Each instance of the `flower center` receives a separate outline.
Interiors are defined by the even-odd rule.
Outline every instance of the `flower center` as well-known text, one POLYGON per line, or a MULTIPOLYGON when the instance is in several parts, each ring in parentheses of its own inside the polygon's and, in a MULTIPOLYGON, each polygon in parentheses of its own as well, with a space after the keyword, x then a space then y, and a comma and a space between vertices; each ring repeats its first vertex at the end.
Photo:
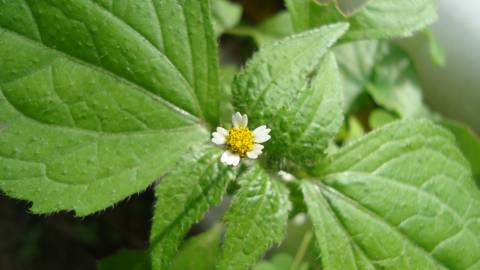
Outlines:
POLYGON ((228 131, 228 135, 226 138, 226 144, 230 151, 244 157, 248 151, 250 151, 255 143, 252 131, 245 127, 241 127, 239 128, 232 128, 228 131))

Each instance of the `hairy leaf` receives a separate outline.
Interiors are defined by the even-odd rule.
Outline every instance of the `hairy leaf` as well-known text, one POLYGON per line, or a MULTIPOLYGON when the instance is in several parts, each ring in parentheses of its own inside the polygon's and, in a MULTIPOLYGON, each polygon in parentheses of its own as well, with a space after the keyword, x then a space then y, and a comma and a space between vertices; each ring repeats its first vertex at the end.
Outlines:
POLYGON ((207 121, 215 123, 218 117, 218 88, 216 47, 209 17, 208 1, 181 0, 149 1, 81 1, 65 0, 25 1, 0 1, 0 117, 0 189, 14 197, 33 201, 32 211, 42 213, 63 210, 75 210, 77 215, 86 215, 109 206, 131 194, 142 190, 167 171, 190 146, 202 142, 208 138, 199 123, 207 121))
POLYGON ((437 17, 435 0, 411 0, 407 1, 387 0, 371 0, 366 2, 358 0, 339 0, 334 3, 323 5, 319 5, 311 0, 286 0, 288 8, 292 16, 294 28, 298 32, 328 24, 345 21, 350 23, 351 27, 343 39, 350 40, 402 37, 412 35, 414 32, 422 29, 433 22, 437 17), (345 17, 342 13, 346 14, 351 16, 345 17))
POLYGON ((274 243, 278 243, 283 239, 287 223, 288 213, 291 207, 288 197, 288 189, 280 183, 270 178, 268 174, 259 166, 254 166, 239 179, 241 186, 239 192, 235 196, 225 218, 227 225, 227 230, 223 244, 222 251, 217 267, 222 270, 229 269, 247 269, 254 264, 259 257, 274 243))
POLYGON ((151 232, 150 243, 152 266, 152 270, 168 269, 171 265, 172 261, 183 238, 190 227, 201 219, 210 207, 219 203, 226 189, 228 184, 234 175, 231 167, 226 166, 220 162, 221 151, 215 148, 203 147, 190 154, 189 154, 181 161, 179 166, 164 179, 160 183, 156 188, 156 202, 151 232))
POLYGON ((270 144, 271 150, 267 153, 275 158, 284 157, 298 166, 307 167, 312 167, 318 163, 325 154, 324 152, 332 138, 334 138, 342 124, 343 116, 343 100, 340 76, 334 55, 328 52, 323 58, 314 74, 311 75, 300 89, 297 97, 276 113, 275 117, 271 120, 272 130, 272 138, 274 138, 270 144))
POLYGON ((303 188, 306 202, 316 230, 316 235, 322 250, 322 262, 326 270, 338 269, 477 269, 480 265, 480 193, 473 181, 468 163, 455 144, 455 138, 447 131, 427 121, 411 120, 396 122, 378 129, 361 139, 347 146, 332 156, 332 162, 326 170, 325 175, 321 182, 304 183, 303 188))
MULTIPOLYGON (((321 152, 325 146, 324 140, 328 140, 339 128, 338 121, 341 117, 341 96, 338 90, 339 85, 335 61, 331 56, 323 58, 328 48, 347 30, 347 24, 336 24, 293 36, 276 43, 262 47, 245 68, 234 80, 232 92, 235 97, 234 102, 235 109, 248 115, 252 126, 267 124, 274 134, 270 143, 278 148, 275 155, 270 155, 276 163, 287 157, 299 161, 304 160, 304 156, 299 156, 301 150, 312 145, 306 146, 317 135, 322 142, 314 149, 321 152), (288 149, 280 149, 280 147, 298 141, 294 153, 289 153, 288 149), (322 71, 315 76, 320 66, 322 71), (299 121, 299 124, 289 121, 299 121)), ((276 150, 272 148, 268 151, 276 150)))

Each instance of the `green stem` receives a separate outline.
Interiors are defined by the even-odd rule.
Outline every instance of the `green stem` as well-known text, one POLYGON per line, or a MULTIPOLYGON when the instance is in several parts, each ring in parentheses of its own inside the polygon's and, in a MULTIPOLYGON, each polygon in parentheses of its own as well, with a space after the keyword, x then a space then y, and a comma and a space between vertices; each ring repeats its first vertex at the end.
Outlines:
POLYGON ((311 230, 310 230, 305 233, 305 234, 295 256, 294 261, 291 266, 290 270, 298 270, 305 256, 305 254, 313 236, 313 234, 311 230))

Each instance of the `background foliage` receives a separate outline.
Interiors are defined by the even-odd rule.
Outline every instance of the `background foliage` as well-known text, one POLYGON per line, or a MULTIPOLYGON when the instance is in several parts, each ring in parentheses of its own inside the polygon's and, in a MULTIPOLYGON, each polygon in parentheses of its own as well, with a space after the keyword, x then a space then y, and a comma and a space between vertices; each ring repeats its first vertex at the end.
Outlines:
MULTIPOLYGON (((434 0, 294 1, 251 3, 246 1, 241 5, 223 0, 202 1, 184 0, 122 1, 27 1, 0 1, 0 188, 7 196, 32 202, 31 211, 37 214, 71 211, 77 216, 88 216, 152 186, 155 196, 149 247, 142 250, 123 250, 101 261, 99 269, 386 269, 476 269, 480 267, 480 194, 475 183, 479 177, 479 139, 463 125, 441 117, 423 105, 421 88, 411 59, 393 39, 420 33, 429 36, 433 60, 440 64, 445 60, 427 27, 436 19, 434 0), (272 137, 261 160, 253 165, 231 168, 219 163, 220 150, 208 143, 210 130, 219 124, 226 125, 233 110, 247 113, 252 126, 266 124, 272 128, 272 137), (248 53, 255 51, 252 56, 236 52, 235 45, 248 53), (195 233, 199 222, 204 224, 199 235, 195 233), (256 262, 266 254, 266 261, 256 262)), ((98 241, 89 229, 79 229, 87 240, 98 241)), ((37 241, 40 233, 33 231, 26 244, 37 241)))

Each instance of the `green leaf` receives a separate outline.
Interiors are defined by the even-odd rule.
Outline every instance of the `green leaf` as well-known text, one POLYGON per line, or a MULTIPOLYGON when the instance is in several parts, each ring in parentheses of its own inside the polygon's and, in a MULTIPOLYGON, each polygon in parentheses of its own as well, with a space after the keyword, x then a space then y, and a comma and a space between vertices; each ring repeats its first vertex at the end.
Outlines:
POLYGON ((351 108, 353 103, 363 92, 365 87, 370 80, 372 76, 373 69, 376 64, 377 57, 381 57, 379 54, 379 41, 359 41, 355 42, 342 44, 335 46, 332 50, 335 54, 341 73, 343 84, 343 88, 345 103, 345 107, 347 111, 351 108))
POLYGON ((322 180, 303 184, 305 198, 322 252, 322 262, 326 270, 337 269, 477 269, 480 265, 480 192, 473 182, 468 162, 464 158, 455 144, 455 139, 448 131, 427 121, 421 120, 409 120, 396 122, 378 129, 334 154, 322 180))
POLYGON ((239 191, 234 197, 231 205, 226 214, 225 218, 227 225, 227 229, 219 262, 216 269, 248 269, 272 244, 279 243, 284 237, 288 217, 288 213, 291 207, 288 197, 288 189, 279 182, 271 178, 262 168, 257 165, 242 175, 239 181, 241 186, 239 191))
POLYGON ((347 24, 336 24, 293 36, 276 43, 262 47, 258 53, 248 62, 246 67, 236 78, 233 84, 234 107, 237 111, 248 114, 252 128, 264 124, 272 129, 272 138, 267 144, 267 152, 269 160, 282 163, 285 158, 301 165, 309 166, 316 162, 318 156, 327 145, 328 140, 334 136, 341 124, 342 114, 342 99, 338 72, 335 59, 331 54, 325 55, 328 47, 332 45, 347 28, 347 24), (316 146, 312 147, 314 141, 316 146))
POLYGON ((294 28, 298 32, 324 25, 339 22, 348 22, 352 25, 347 33, 342 39, 347 40, 389 38, 410 36, 415 32, 424 28, 428 25, 435 21, 437 17, 435 0, 416 0, 408 1, 386 0, 373 0, 369 1, 365 4, 360 1, 345 0, 335 4, 319 5, 311 0, 286 0, 288 9, 292 16, 294 28), (355 13, 349 17, 345 17, 342 12, 346 14, 355 13), (357 2, 357 4, 351 5, 352 2, 357 2))
POLYGON ((428 115, 428 111, 424 105, 421 89, 417 79, 417 76, 412 62, 405 52, 396 46, 386 42, 370 41, 361 41, 345 44, 335 47, 334 51, 338 61, 345 87, 345 92, 347 108, 351 107, 352 103, 363 91, 367 91, 377 104, 399 115, 403 118, 416 117, 422 117, 428 115))
POLYGON ((231 2, 227 0, 212 0, 212 20, 216 36, 220 36, 224 31, 234 27, 239 23, 241 18, 242 12, 242 8, 239 4, 231 2))
POLYGON ((222 224, 218 224, 208 231, 190 238, 183 244, 175 259, 172 270, 210 270, 215 268, 215 262, 219 249, 219 243, 222 233, 222 224))
POLYGON ((0 189, 11 196, 33 201, 32 212, 41 213, 63 210, 75 210, 77 215, 86 215, 109 206, 133 193, 141 191, 167 171, 190 146, 207 140, 208 136, 199 123, 207 121, 213 124, 218 120, 218 81, 216 44, 209 18, 209 6, 207 1, 182 0, 146 1, 83 1, 63 0, 27 1, 0 1, 0 117, 0 124, 4 127, 0 133, 0 189))
POLYGON ((314 167, 324 155, 330 141, 334 138, 342 124, 343 116, 343 100, 340 76, 334 55, 329 52, 322 60, 316 71, 305 83, 303 89, 299 89, 299 93, 297 98, 290 101, 289 106, 286 106, 277 112, 271 123, 272 129, 272 141, 270 144, 271 151, 267 152, 271 157, 276 158, 283 157, 296 164, 297 167, 314 167))
POLYGON ((480 139, 478 135, 467 126, 459 122, 453 121, 454 120, 443 119, 441 122, 442 125, 455 135, 458 145, 460 149, 469 162, 473 173, 473 175, 479 186, 480 184, 480 139))
POLYGON ((103 259, 98 263, 98 269, 101 270, 150 270, 149 257, 147 252, 139 250, 120 250, 120 251, 111 256, 103 259))
POLYGON ((222 153, 219 149, 207 146, 198 149, 193 153, 188 154, 172 172, 164 179, 160 183, 156 188, 156 195, 157 201, 155 207, 150 240, 150 245, 152 265, 152 270, 161 269, 169 269, 179 246, 184 236, 190 227, 201 219, 210 207, 218 204, 221 200, 229 183, 234 177, 232 168, 225 165, 220 162, 220 157, 222 153))

